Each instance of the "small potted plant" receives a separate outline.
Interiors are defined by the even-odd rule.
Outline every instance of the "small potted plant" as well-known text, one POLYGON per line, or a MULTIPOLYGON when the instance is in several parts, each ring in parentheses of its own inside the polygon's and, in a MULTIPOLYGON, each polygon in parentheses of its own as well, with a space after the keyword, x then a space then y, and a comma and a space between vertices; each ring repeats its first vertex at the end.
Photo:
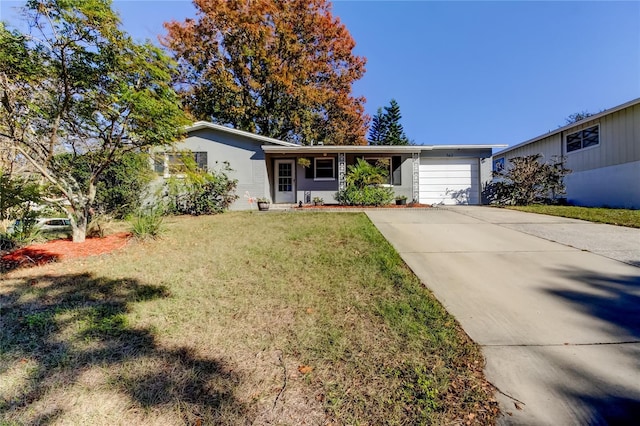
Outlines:
POLYGON ((314 205, 317 206, 322 206, 324 201, 323 198, 319 197, 314 197, 313 200, 314 205))
POLYGON ((402 195, 395 197, 396 205, 406 205, 407 197, 408 196, 402 195))
POLYGON ((257 203, 259 211, 269 211, 270 201, 268 198, 264 197, 263 198, 259 198, 257 199, 257 203))

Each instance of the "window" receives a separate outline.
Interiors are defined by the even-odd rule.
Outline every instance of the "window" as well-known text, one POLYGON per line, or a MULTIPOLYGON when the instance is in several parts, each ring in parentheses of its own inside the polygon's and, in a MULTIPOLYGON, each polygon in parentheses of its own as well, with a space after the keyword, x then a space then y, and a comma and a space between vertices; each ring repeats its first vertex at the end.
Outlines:
POLYGON ((192 164, 201 170, 207 170, 208 166, 208 152, 196 152, 184 151, 182 152, 160 153, 154 157, 154 171, 160 174, 179 174, 184 173, 187 169, 187 164, 192 164))
POLYGON ((335 158, 315 158, 314 167, 315 171, 314 178, 316 180, 335 180, 335 158))
POLYGON ((596 125, 571 134, 567 135, 566 140, 566 151, 567 153, 575 151, 589 147, 599 145, 599 126, 596 125))
POLYGON ((501 158, 495 159, 493 162, 493 171, 496 172, 501 172, 504 170, 505 162, 505 158, 503 157, 501 158))

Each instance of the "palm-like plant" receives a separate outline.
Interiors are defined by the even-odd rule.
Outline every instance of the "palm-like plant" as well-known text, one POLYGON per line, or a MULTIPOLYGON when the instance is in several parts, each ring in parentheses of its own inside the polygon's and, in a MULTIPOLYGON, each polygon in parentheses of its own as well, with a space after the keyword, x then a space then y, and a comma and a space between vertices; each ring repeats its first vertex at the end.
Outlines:
POLYGON ((383 168, 373 165, 362 159, 358 158, 356 164, 348 166, 348 171, 346 177, 346 184, 361 189, 367 186, 372 185, 382 184, 386 182, 388 174, 388 171, 383 168))

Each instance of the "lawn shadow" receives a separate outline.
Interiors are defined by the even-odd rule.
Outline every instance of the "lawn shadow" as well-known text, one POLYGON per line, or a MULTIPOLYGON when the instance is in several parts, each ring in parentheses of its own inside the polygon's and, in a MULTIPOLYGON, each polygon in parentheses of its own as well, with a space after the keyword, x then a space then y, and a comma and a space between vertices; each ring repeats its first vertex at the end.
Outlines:
POLYGON ((127 316, 134 304, 170 297, 167 287, 140 283, 133 279, 111 279, 85 273, 58 276, 54 275, 32 276, 0 288, 0 382, 18 368, 23 368, 26 376, 8 392, 0 393, 0 417, 21 423, 51 424, 65 415, 65 408, 51 403, 51 396, 59 389, 69 389, 79 383, 82 374, 94 368, 106 375, 101 386, 109 391, 127 396, 131 407, 138 412, 157 409, 179 415, 185 423, 216 423, 223 411, 227 422, 231 411, 240 419, 245 413, 245 406, 234 398, 234 390, 239 382, 238 376, 225 367, 225 361, 200 357, 190 348, 164 348, 159 345, 151 329, 131 326, 127 316), (46 409, 32 409, 44 405, 46 409))

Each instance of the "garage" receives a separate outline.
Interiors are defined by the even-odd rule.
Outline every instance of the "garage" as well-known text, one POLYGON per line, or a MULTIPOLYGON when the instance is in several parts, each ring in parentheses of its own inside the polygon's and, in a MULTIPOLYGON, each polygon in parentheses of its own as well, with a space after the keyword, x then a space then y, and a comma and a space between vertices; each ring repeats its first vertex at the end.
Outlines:
POLYGON ((479 158, 472 158, 459 157, 455 158, 421 158, 419 169, 419 202, 425 204, 443 204, 447 205, 464 204, 480 204, 480 181, 479 158))

